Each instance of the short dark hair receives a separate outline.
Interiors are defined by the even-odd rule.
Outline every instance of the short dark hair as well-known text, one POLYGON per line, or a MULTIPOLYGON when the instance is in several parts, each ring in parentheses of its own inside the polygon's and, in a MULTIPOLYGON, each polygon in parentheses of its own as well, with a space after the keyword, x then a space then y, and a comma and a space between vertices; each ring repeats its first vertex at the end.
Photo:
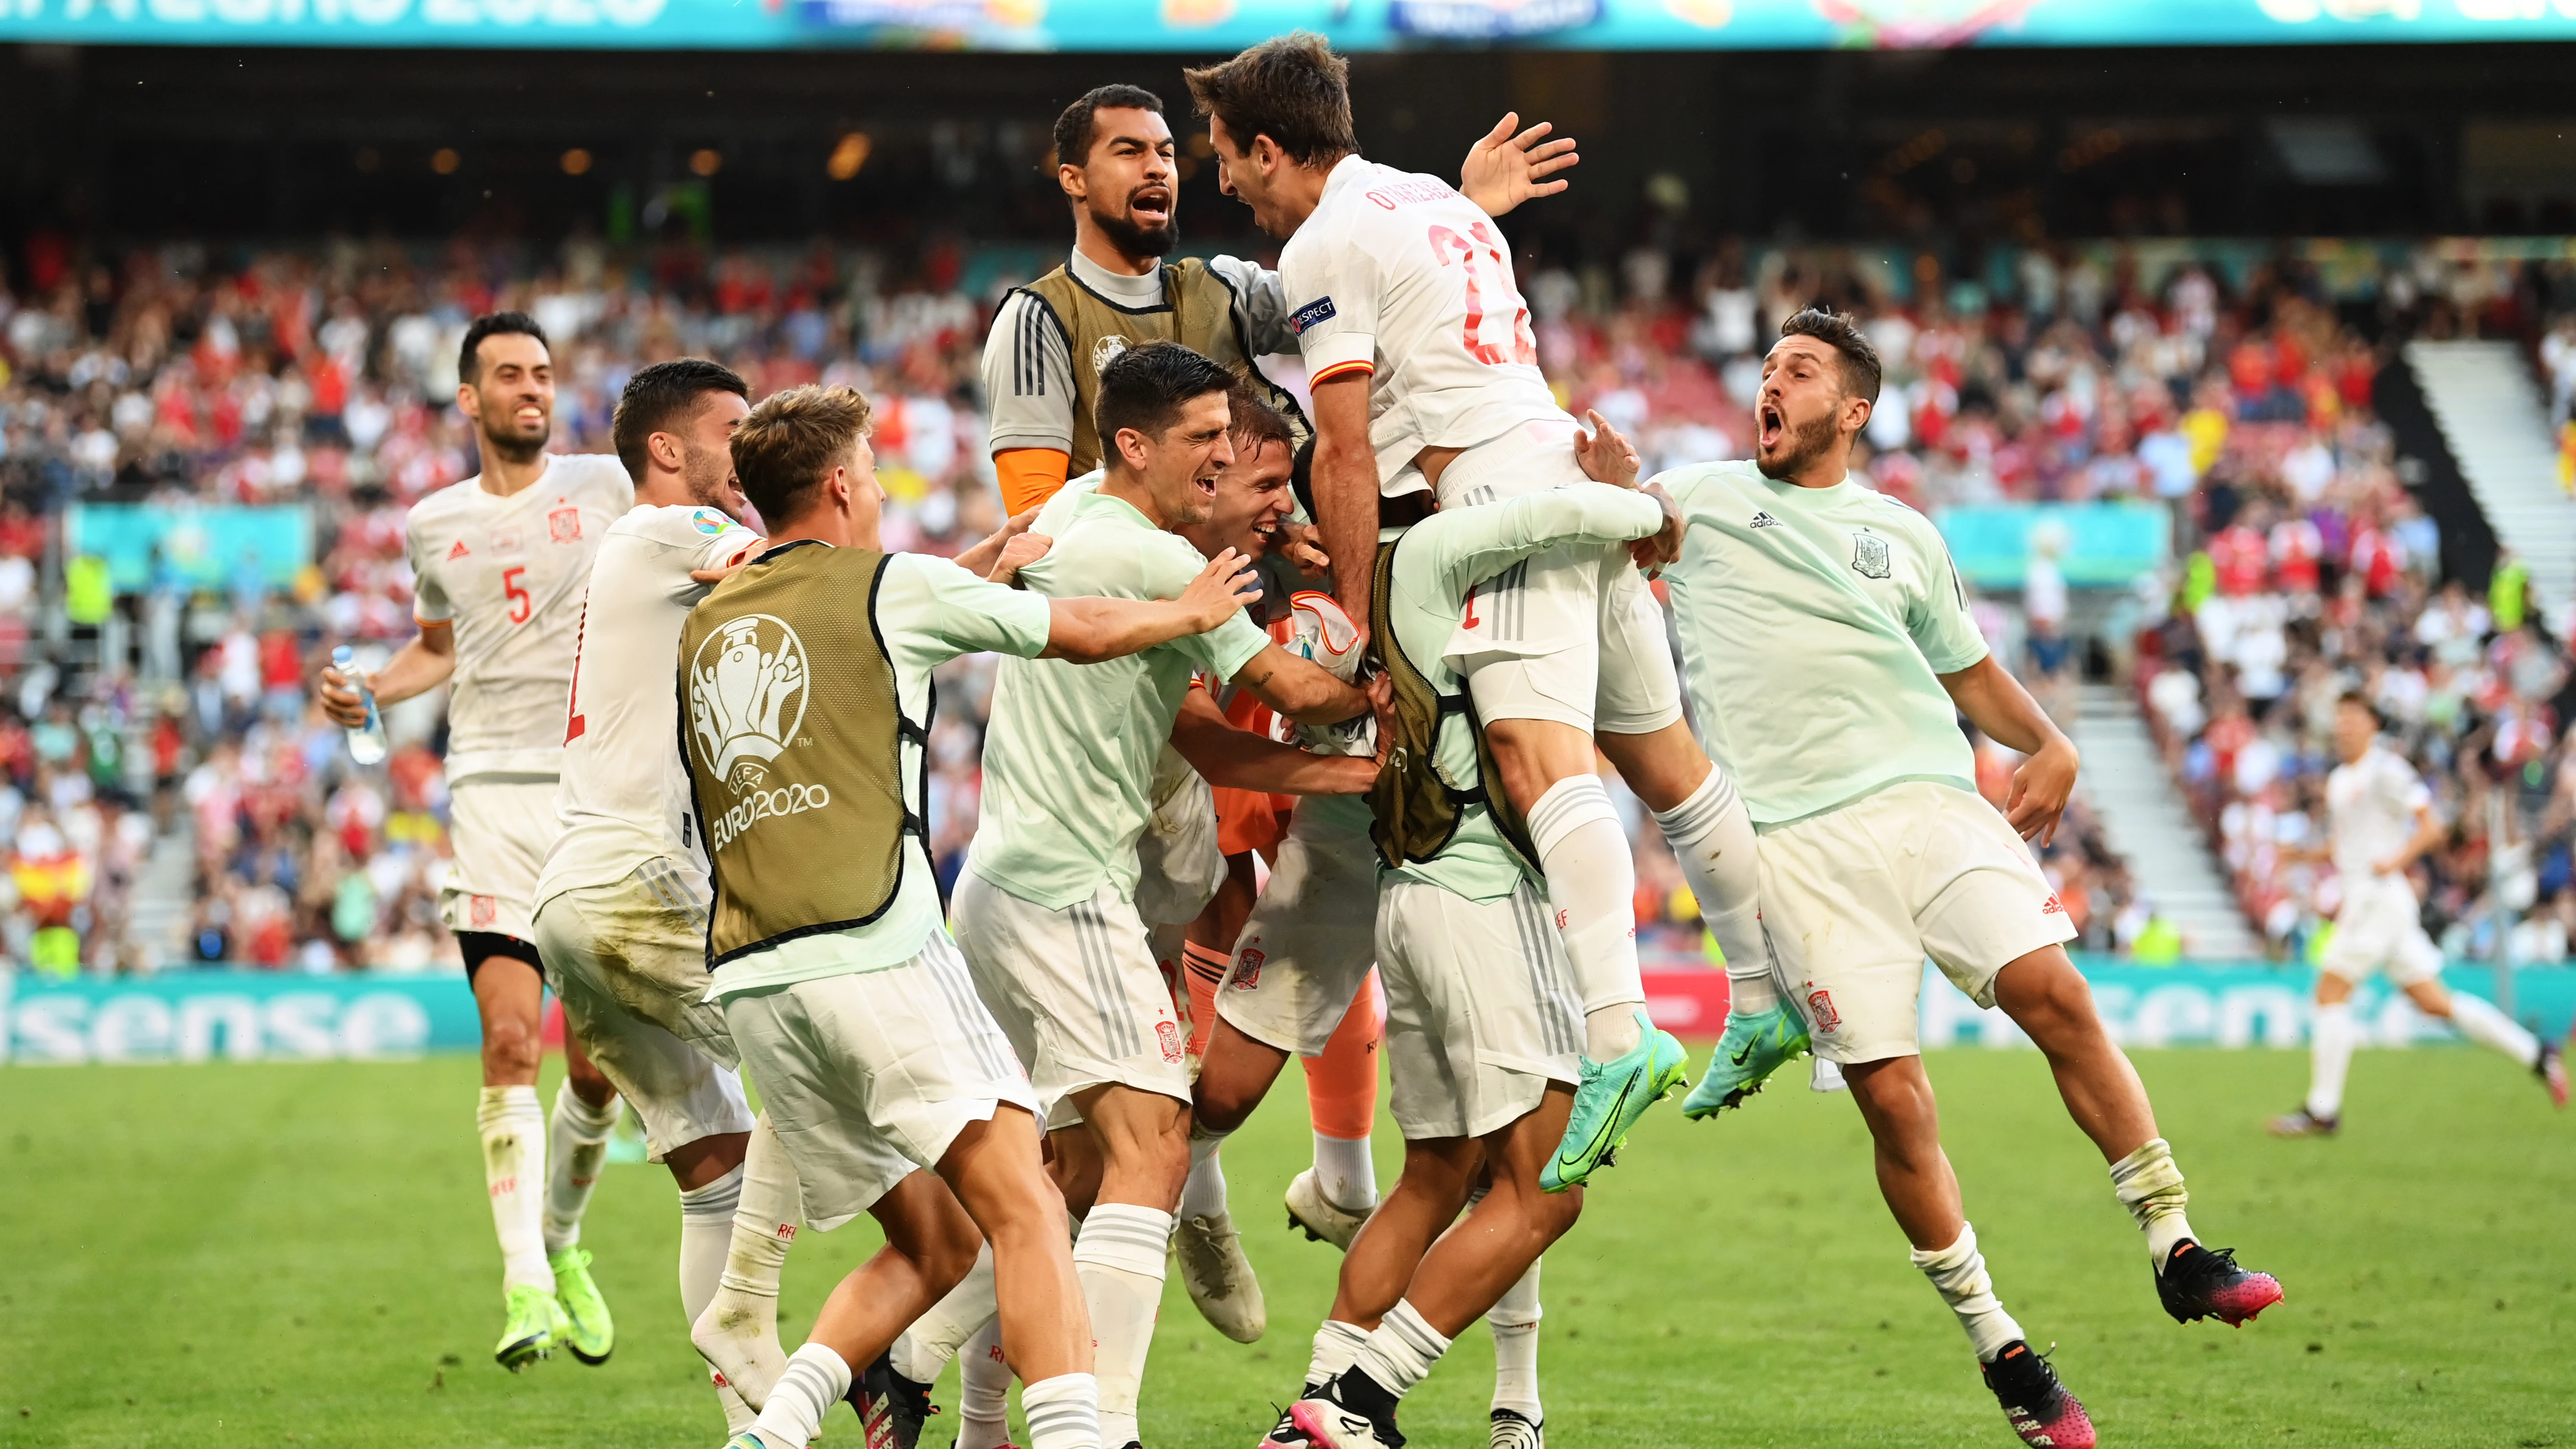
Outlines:
POLYGON ((1273 407, 1246 381, 1237 380, 1229 395, 1230 418, 1229 439, 1239 455, 1248 456, 1265 444, 1278 443, 1293 454, 1297 446, 1295 431, 1286 417, 1273 407))
POLYGON ((1130 428, 1150 437, 1158 437, 1174 425, 1186 404, 1207 394, 1231 392, 1237 380, 1227 368, 1179 343, 1157 341, 1126 349, 1101 370, 1094 422, 1105 454, 1115 454, 1117 432, 1130 428))
POLYGON ((1248 152, 1256 135, 1267 135, 1292 160, 1304 166, 1358 152, 1347 85, 1348 65, 1320 34, 1298 31, 1266 40, 1219 64, 1184 71, 1198 113, 1221 119, 1236 145, 1248 152))
POLYGON ((2339 694, 2336 702, 2338 707, 2349 706, 2361 709, 2370 715, 2375 726, 2385 728, 2386 719, 2376 703, 2359 689, 2347 689, 2339 694))
POLYGON ((612 436, 614 450, 634 481, 642 482, 646 469, 646 443, 652 433, 672 431, 696 412, 707 394, 722 392, 748 399, 747 384, 735 371, 719 363, 700 358, 683 358, 651 364, 636 371, 623 389, 613 417, 612 436))
POLYGON ((534 318, 523 312, 505 311, 477 317, 469 326, 461 342, 458 363, 458 378, 461 383, 472 385, 479 381, 480 365, 478 352, 480 344, 489 337, 499 335, 528 335, 550 350, 550 343, 544 331, 534 318))
POLYGON ((1876 405, 1884 376, 1878 351, 1850 315, 1811 306, 1790 316, 1780 324, 1779 337, 1798 335, 1814 337, 1834 347, 1838 353, 1844 392, 1876 405))
POLYGON ((1134 85, 1120 83, 1097 87, 1077 99, 1062 112, 1054 124, 1053 137, 1057 164, 1085 165, 1096 136, 1096 113, 1102 109, 1138 109, 1163 114, 1164 103, 1157 94, 1134 85))
POLYGON ((871 431, 872 403, 855 388, 815 383, 774 392, 751 410, 734 433, 730 448, 741 490, 773 531, 788 524, 809 507, 824 475, 848 455, 854 443, 871 431))

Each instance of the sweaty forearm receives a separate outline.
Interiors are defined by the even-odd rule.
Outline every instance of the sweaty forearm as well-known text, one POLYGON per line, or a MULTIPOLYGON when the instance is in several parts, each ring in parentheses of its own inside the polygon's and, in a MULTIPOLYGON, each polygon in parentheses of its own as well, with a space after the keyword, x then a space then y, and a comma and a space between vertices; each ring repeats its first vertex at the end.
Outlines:
POLYGON ((1146 601, 1104 598, 1050 600, 1049 644, 1040 657, 1063 659, 1078 663, 1094 663, 1124 657, 1201 630, 1192 627, 1199 621, 1177 601, 1146 601))
POLYGON ((1374 459, 1363 438, 1319 445, 1312 476, 1321 546, 1328 557, 1336 561, 1336 600, 1363 626, 1368 616, 1378 527, 1379 482, 1374 459))
POLYGON ((1376 777, 1375 760, 1314 754, 1227 724, 1194 720, 1184 713, 1170 739, 1174 747, 1210 785, 1293 795, 1365 793, 1376 777))
POLYGON ((418 696, 445 683, 452 677, 455 662, 452 649, 442 650, 430 647, 425 630, 395 653, 385 667, 369 675, 369 682, 379 706, 386 706, 418 696))

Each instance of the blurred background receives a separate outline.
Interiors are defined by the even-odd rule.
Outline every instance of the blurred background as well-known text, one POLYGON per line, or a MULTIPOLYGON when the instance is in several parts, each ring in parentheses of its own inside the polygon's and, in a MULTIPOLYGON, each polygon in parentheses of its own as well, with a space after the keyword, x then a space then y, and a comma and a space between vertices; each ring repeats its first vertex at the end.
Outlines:
MULTIPOLYGON (((113 1016, 102 993, 208 967, 273 974, 276 989, 455 969, 432 905, 448 858, 438 699, 393 710, 388 764, 355 768, 303 685, 338 642, 380 657, 411 634, 406 507, 477 468, 453 399, 455 343, 474 314, 521 307, 551 333, 561 385, 554 446, 604 452, 615 395, 636 366, 686 353, 724 359, 763 392, 825 378, 876 397, 890 547, 953 553, 999 521, 976 363, 998 297, 1063 260, 1071 228, 1047 155, 1051 118, 1090 85, 1131 80, 1162 93, 1183 136, 1183 250, 1276 259, 1207 165, 1178 69, 1301 25, 1351 51, 1361 140, 1372 157, 1444 175, 1506 108, 1581 138, 1573 191, 1507 218, 1545 369, 1569 407, 1601 409, 1656 466, 1744 455, 1759 357, 1781 316, 1814 301, 1862 313, 1888 364, 1866 480, 1936 519, 1971 582, 1988 638, 2075 735, 2087 763, 2078 807, 2044 862, 2099 969, 2234 966, 2295 981, 2339 898, 2331 870, 2296 856, 2320 838, 2333 699, 2362 688, 2432 783, 2450 839, 2418 868, 2430 928, 2455 962, 2554 1001, 2576 911, 2576 782, 2567 645, 2576 603, 2576 116, 2566 85, 2576 3, 2509 0, 743 0, 0 0, 0 937, 21 1003, 0 1050, 52 1060, 241 1048, 235 1017, 113 1016)), ((933 785, 937 853, 952 877, 975 825, 987 659, 943 677, 933 785)), ((1672 971, 1705 965, 1694 901, 1632 799, 1652 956, 1672 971)), ((417 1045, 451 1029, 432 1014, 262 1016, 270 1052, 417 1045)), ((2208 1003, 2153 1030, 2298 1037, 2208 1003)), ((1982 783, 2000 799, 2014 757, 1981 741, 1982 783)))

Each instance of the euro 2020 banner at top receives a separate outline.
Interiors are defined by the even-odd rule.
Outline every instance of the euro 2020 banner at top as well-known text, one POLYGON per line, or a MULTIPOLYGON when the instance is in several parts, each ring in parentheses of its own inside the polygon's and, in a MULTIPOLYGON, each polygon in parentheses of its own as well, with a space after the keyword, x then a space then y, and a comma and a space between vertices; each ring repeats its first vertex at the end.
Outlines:
POLYGON ((1457 43, 1638 50, 2379 43, 2576 39, 2576 0, 0 0, 0 42, 422 47, 746 49, 834 47, 1222 53, 1295 28, 1319 31, 1344 51, 1388 50, 1457 43))

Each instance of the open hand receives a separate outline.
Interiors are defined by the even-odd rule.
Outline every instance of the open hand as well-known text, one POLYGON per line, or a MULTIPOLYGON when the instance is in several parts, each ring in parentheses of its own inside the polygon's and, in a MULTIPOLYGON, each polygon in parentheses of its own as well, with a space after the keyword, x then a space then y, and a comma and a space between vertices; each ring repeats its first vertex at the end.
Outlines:
POLYGON ((1580 162, 1573 138, 1548 139, 1553 129, 1552 122, 1538 122, 1521 131, 1517 112, 1506 113, 1489 133, 1472 146, 1460 170, 1460 191, 1490 216, 1501 217, 1528 199, 1553 195, 1565 190, 1570 183, 1558 174, 1580 162))
POLYGON ((1634 490, 1642 466, 1633 444, 1596 410, 1587 410, 1586 418, 1591 430, 1577 429, 1573 439, 1577 461, 1586 476, 1597 482, 1634 490))
POLYGON ((1262 592, 1252 561, 1229 547, 1207 563, 1177 600, 1194 620, 1194 632, 1203 633, 1218 627, 1237 612, 1259 600, 1262 592))
POLYGON ((1306 577, 1315 578, 1324 575, 1331 566, 1330 558, 1320 545, 1320 531, 1313 526, 1282 522, 1279 531, 1281 542, 1273 551, 1306 577))

